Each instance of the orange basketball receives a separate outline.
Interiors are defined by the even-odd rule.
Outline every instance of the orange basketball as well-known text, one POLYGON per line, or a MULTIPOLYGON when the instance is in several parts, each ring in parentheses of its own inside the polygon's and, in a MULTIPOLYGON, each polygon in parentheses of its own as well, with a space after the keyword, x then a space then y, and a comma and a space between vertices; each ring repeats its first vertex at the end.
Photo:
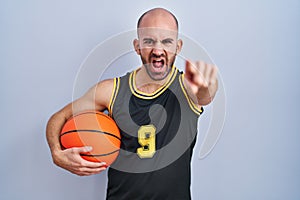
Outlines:
POLYGON ((96 162, 106 162, 107 166, 111 165, 118 156, 121 142, 120 132, 115 122, 112 118, 105 114, 101 112, 95 111, 86 111, 77 114, 67 120, 65 124, 62 129, 60 137, 61 144, 63 148, 90 146, 94 148, 91 150, 93 151, 81 154, 83 158, 89 161, 96 162))

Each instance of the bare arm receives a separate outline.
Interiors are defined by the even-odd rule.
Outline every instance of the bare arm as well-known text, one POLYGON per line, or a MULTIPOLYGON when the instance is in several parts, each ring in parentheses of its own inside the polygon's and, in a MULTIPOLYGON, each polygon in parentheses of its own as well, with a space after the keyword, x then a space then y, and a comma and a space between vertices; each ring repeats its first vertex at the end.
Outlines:
POLYGON ((61 130, 67 119, 71 117, 72 115, 85 110, 98 110, 102 111, 108 107, 113 88, 113 81, 111 78, 110 80, 106 80, 99 83, 90 89, 85 95, 71 103, 66 106, 59 111, 52 115, 48 122, 46 130, 46 136, 49 146, 52 155, 53 161, 56 165, 65 169, 73 173, 81 176, 86 175, 90 175, 99 173, 105 170, 105 163, 96 163, 87 161, 81 158, 80 153, 85 152, 91 151, 91 147, 74 148, 70 148, 62 151, 60 144, 59 137, 61 130))

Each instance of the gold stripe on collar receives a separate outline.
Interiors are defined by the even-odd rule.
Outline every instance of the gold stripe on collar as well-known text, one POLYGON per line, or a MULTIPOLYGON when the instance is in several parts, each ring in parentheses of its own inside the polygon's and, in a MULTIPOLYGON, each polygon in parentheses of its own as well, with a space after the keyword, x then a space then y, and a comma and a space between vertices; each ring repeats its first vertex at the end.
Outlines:
POLYGON ((140 91, 136 88, 135 81, 136 74, 137 70, 134 71, 130 74, 129 79, 129 84, 131 92, 137 97, 144 99, 153 99, 157 97, 163 93, 171 84, 174 80, 176 76, 178 71, 176 67, 174 66, 173 66, 169 75, 167 80, 162 86, 152 93, 147 93, 140 91))

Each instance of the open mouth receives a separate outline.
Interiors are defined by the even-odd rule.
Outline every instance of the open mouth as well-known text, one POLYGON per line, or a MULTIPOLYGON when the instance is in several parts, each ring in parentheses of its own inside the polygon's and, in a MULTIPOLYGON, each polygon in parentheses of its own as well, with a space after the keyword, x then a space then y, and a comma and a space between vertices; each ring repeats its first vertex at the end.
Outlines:
POLYGON ((168 67, 166 58, 162 57, 152 57, 150 61, 150 63, 147 68, 147 71, 149 75, 150 75, 152 79, 157 80, 161 80, 165 78, 168 74, 168 67))
POLYGON ((163 68, 163 67, 165 63, 165 61, 161 59, 162 60, 153 60, 152 62, 152 66, 157 69, 159 69, 163 68))

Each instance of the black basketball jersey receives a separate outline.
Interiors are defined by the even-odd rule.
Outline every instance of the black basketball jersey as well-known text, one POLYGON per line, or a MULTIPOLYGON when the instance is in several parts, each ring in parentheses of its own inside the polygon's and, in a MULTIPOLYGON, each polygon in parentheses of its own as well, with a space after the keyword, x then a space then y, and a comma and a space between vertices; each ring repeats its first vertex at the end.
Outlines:
POLYGON ((153 93, 150 94, 139 91, 135 85, 135 79, 136 71, 129 73, 122 77, 114 79, 114 88, 109 108, 110 113, 118 125, 121 133, 121 148, 120 153, 117 159, 109 169, 108 176, 107 199, 112 200, 173 200, 179 199, 182 200, 190 199, 190 164, 197 133, 197 124, 198 118, 203 110, 198 108, 191 100, 188 96, 183 84, 184 73, 178 71, 177 67, 173 67, 167 79, 166 83, 153 93))

